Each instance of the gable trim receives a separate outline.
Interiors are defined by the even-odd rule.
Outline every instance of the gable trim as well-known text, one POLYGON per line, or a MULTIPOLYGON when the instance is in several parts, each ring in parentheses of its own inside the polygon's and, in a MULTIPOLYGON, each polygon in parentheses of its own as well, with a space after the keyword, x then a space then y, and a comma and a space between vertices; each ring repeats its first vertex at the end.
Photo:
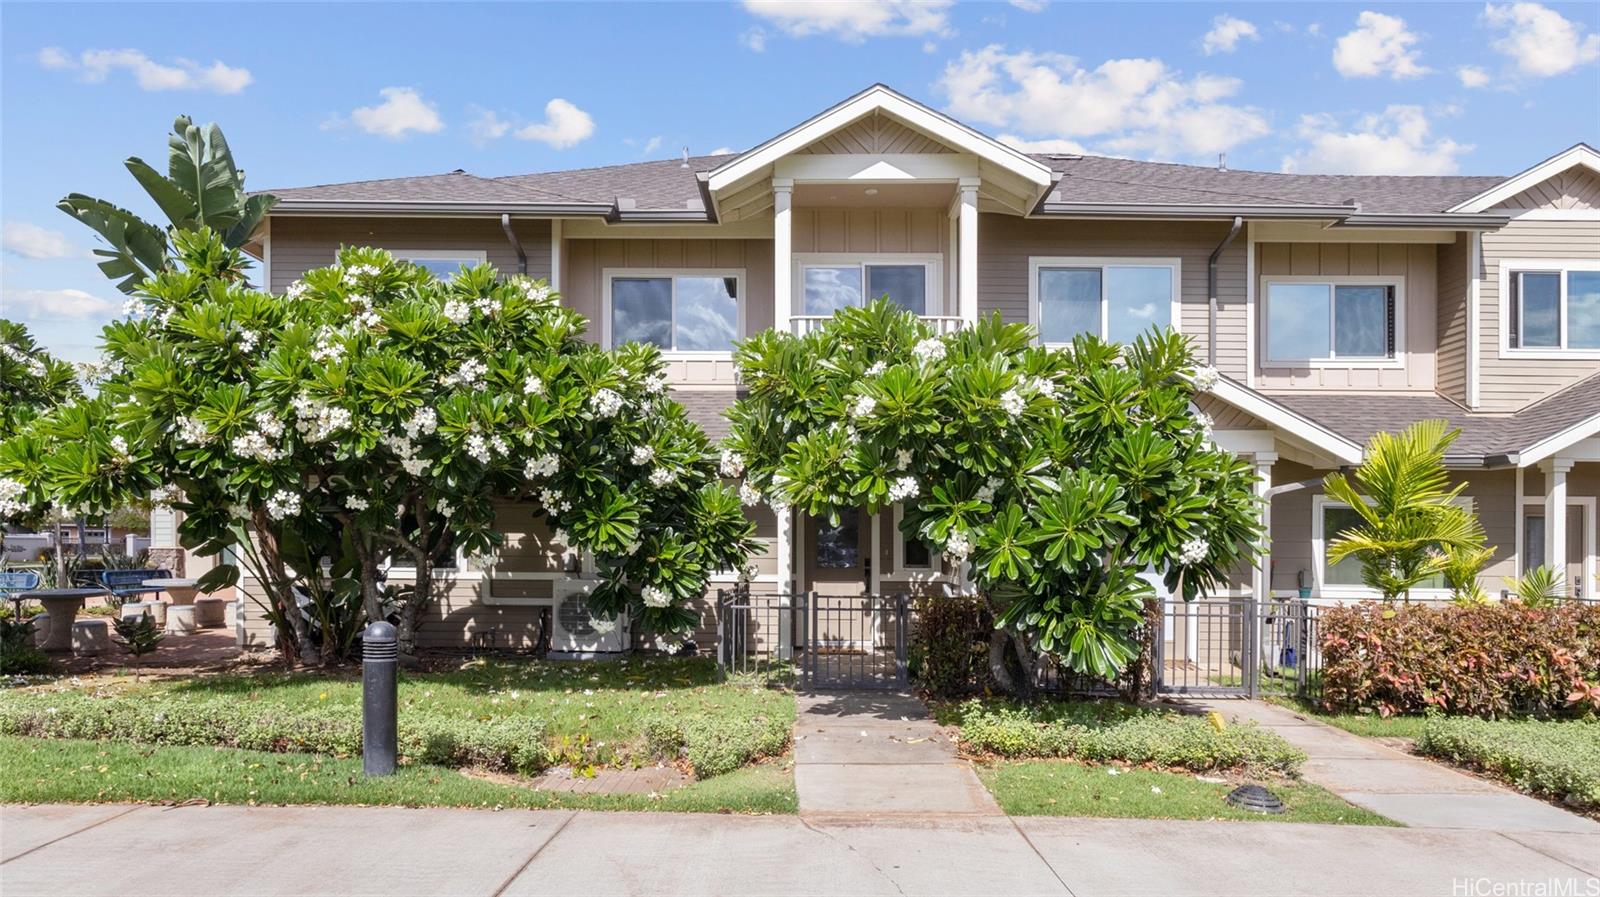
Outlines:
POLYGON ((1580 165, 1600 173, 1600 152, 1586 144, 1581 143, 1553 156, 1448 210, 1452 213, 1475 213, 1482 212, 1576 165, 1580 165))
POLYGON ((707 182, 710 190, 716 192, 756 174, 763 168, 876 111, 882 111, 960 151, 970 153, 1027 181, 1035 187, 1039 198, 1052 182, 1054 174, 1047 166, 977 131, 902 95, 879 83, 828 109, 795 127, 726 162, 709 173, 707 182))
POLYGON ((1331 430, 1297 413, 1264 395, 1224 377, 1219 379, 1210 391, 1213 396, 1273 426, 1299 438, 1344 463, 1355 465, 1361 462, 1364 452, 1362 447, 1331 430))
POLYGON ((1600 435, 1600 414, 1596 414, 1537 442, 1512 456, 1519 467, 1527 467, 1554 456, 1592 436, 1600 435))

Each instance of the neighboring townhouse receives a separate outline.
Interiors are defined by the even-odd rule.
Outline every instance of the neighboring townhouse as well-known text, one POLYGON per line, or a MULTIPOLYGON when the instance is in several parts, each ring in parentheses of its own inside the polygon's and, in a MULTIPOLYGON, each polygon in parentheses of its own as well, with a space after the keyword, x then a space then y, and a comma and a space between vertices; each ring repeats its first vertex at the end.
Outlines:
MULTIPOLYGON (((490 179, 463 173, 275 190, 280 202, 248 250, 261 260, 270 289, 281 292, 306 270, 332 263, 340 245, 377 245, 445 274, 471 262, 547 278, 604 344, 643 339, 663 348, 677 396, 715 439, 727 431, 720 413, 738 395, 732 343, 773 326, 802 333, 839 309, 885 294, 947 331, 992 313, 1038 326, 1043 341, 1061 344, 1083 330, 1125 340, 1149 326, 1174 325, 1225 378, 1200 404, 1214 419, 1218 443, 1252 460, 1261 476, 1272 540, 1258 570, 1241 572, 1231 595, 1290 596, 1303 586, 1319 601, 1366 597, 1354 561, 1328 565, 1325 545, 1354 515, 1321 495, 1321 476, 1359 462, 1370 434, 1441 416, 1463 430, 1450 459, 1498 549, 1484 585, 1543 563, 1563 568, 1586 596, 1596 588, 1596 503, 1600 493, 1600 153, 1581 144, 1512 177, 1323 176, 1252 172, 1076 155, 1026 155, 880 84, 743 153, 490 179)), ((526 509, 508 506, 501 517, 508 545, 492 563, 440 573, 453 584, 422 632, 424 644, 458 645, 492 632, 498 646, 526 644, 544 607, 556 606, 557 632, 594 639, 574 590, 583 568, 554 548, 526 509)), ((933 551, 899 534, 897 513, 844 514, 838 524, 761 509, 754 516, 768 548, 757 561, 756 589, 878 594, 955 580, 933 551)))

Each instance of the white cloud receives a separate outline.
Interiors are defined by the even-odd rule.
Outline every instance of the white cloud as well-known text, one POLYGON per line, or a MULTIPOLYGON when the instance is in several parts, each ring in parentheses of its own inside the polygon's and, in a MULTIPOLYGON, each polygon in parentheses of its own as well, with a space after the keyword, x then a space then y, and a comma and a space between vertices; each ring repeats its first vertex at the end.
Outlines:
POLYGON ((22 258, 37 259, 69 258, 87 255, 86 251, 74 245, 64 233, 25 222, 5 222, 0 230, 0 239, 5 251, 22 258))
POLYGON ((1048 5, 1048 0, 1009 0, 1010 5, 1025 12, 1034 13, 1042 12, 1048 5))
POLYGON ((62 317, 76 319, 103 317, 114 314, 120 310, 121 303, 96 296, 81 290, 68 288, 52 290, 28 289, 7 290, 4 295, 7 307, 22 309, 23 317, 37 320, 45 320, 62 317))
POLYGON ((748 29, 739 36, 741 45, 753 52, 758 53, 764 52, 766 48, 766 31, 758 26, 748 29))
POLYGON ((1081 143, 1069 139, 1051 138, 1036 140, 1028 140, 1013 134, 1001 134, 998 138, 999 142, 1026 153, 1081 155, 1089 152, 1081 143))
POLYGON ((224 94, 237 94, 254 81, 249 69, 229 66, 215 59, 209 66, 184 58, 174 58, 170 64, 158 63, 137 49, 105 49, 85 50, 75 59, 60 47, 44 47, 37 55, 37 62, 46 69, 78 72, 83 82, 102 83, 115 71, 124 70, 133 75, 138 86, 145 91, 200 90, 224 94))
POLYGON ((391 139, 400 139, 412 132, 425 133, 437 133, 445 127, 434 105, 426 101, 416 89, 408 87, 387 87, 379 90, 384 102, 374 106, 359 107, 352 111, 350 118, 353 123, 364 131, 391 139))
POLYGON ((1397 79, 1415 77, 1425 74, 1428 69, 1419 64, 1419 54, 1413 47, 1419 38, 1407 29, 1406 22, 1401 18, 1371 11, 1362 11, 1358 17, 1356 29, 1339 38, 1334 49, 1333 61, 1340 74, 1346 77, 1373 77, 1384 75, 1397 79))
POLYGON ((1445 137, 1435 137, 1423 108, 1413 105, 1390 105, 1382 113, 1363 116, 1349 126, 1328 115, 1303 116, 1297 134, 1308 144, 1301 152, 1283 157, 1283 171, 1313 173, 1412 175, 1443 175, 1458 172, 1458 158, 1474 148, 1445 137))
POLYGON ((948 111, 958 119, 1008 129, 1012 143, 1079 147, 1091 139, 1105 151, 1120 154, 1145 154, 1163 157, 1211 155, 1268 133, 1266 118, 1255 109, 1220 102, 1240 91, 1239 79, 1201 74, 1186 79, 1157 59, 1114 59, 1088 70, 1066 55, 1025 51, 1010 54, 996 44, 977 51, 966 51, 947 66, 938 84, 949 98, 948 111))
POLYGON ((954 0, 744 0, 744 7, 750 13, 766 20, 791 36, 830 35, 851 43, 860 43, 868 37, 922 35, 948 36, 953 33, 949 26, 948 12, 954 0))
POLYGON ((1203 36, 1202 49, 1206 56, 1218 53, 1232 53, 1241 39, 1259 40, 1258 28, 1250 22, 1224 14, 1216 17, 1213 21, 1212 28, 1203 36))
POLYGON ((1583 35, 1584 27, 1537 3, 1517 2, 1500 6, 1487 4, 1482 17, 1489 26, 1502 32, 1502 36, 1492 43, 1494 49, 1514 60, 1519 71, 1532 76, 1545 77, 1563 74, 1580 66, 1600 59, 1600 34, 1583 35))
POLYGON ((710 151, 707 155, 726 155, 738 152, 729 146, 720 146, 710 151))
MULTIPOLYGON (((595 127, 592 117, 586 112, 565 99, 555 97, 545 105, 546 121, 526 124, 504 118, 491 110, 475 107, 477 114, 468 126, 474 142, 480 143, 510 135, 518 139, 541 142, 555 149, 570 148, 593 134, 595 127)), ((645 154, 659 148, 662 137, 652 137, 646 146, 645 154)), ((628 145, 634 145, 631 139, 623 141, 628 145)))
POLYGON ((1456 73, 1461 85, 1466 88, 1480 88, 1486 86, 1490 80, 1490 76, 1486 70, 1478 66, 1464 65, 1457 68, 1456 73))

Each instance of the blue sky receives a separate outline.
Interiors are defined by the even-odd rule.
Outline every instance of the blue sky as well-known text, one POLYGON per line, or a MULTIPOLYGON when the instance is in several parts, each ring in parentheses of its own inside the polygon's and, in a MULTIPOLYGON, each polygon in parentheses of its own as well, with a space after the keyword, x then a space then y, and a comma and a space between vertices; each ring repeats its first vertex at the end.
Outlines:
POLYGON ((1580 140, 1600 144, 1600 4, 1450 3, 1446 4, 937 2, 897 0, 809 3, 750 0, 744 3, 433 4, 0 4, 0 315, 25 321, 49 348, 73 359, 92 358, 99 325, 120 310, 121 296, 92 264, 92 235, 52 207, 68 191, 101 196, 157 217, 119 160, 136 154, 164 168, 166 131, 176 113, 222 124, 253 189, 467 169, 488 176, 608 164, 748 147, 878 80, 1022 147, 1212 163, 1225 150, 1231 167, 1300 171, 1510 174, 1580 140))

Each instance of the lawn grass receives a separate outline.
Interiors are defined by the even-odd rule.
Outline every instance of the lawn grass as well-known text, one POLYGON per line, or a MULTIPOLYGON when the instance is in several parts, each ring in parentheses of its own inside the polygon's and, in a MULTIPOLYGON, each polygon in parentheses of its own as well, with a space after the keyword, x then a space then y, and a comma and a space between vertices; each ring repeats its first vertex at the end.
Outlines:
POLYGON ((0 737, 0 754, 6 758, 4 775, 0 777, 0 803, 181 802, 197 798, 224 805, 365 805, 423 807, 500 807, 755 813, 795 813, 798 808, 791 769, 778 762, 763 763, 657 795, 587 795, 540 791, 518 785, 470 777, 460 771, 434 766, 404 766, 389 778, 364 778, 360 759, 337 759, 311 754, 281 754, 220 748, 149 746, 116 742, 0 737))
MULTIPOLYGON (((763 687, 756 680, 719 682, 714 660, 707 658, 628 658, 607 662, 565 662, 479 659, 442 672, 401 672, 399 690, 400 711, 473 721, 530 715, 546 722, 555 762, 577 766, 627 766, 654 762, 644 741, 644 722, 653 715, 677 718, 707 717, 735 721, 762 718, 792 725, 796 708, 791 694, 763 687)), ((360 715, 361 687, 358 670, 337 672, 260 673, 249 675, 214 674, 137 682, 129 675, 60 679, 22 689, 29 692, 71 690, 103 695, 220 698, 257 704, 264 709, 333 708, 360 715)))
POLYGON ((1364 737, 1395 737, 1415 740, 1420 736, 1428 718, 1421 716, 1400 716, 1382 717, 1374 713, 1330 713, 1303 699, 1285 696, 1267 695, 1263 700, 1283 706, 1321 722, 1364 737))
POLYGON ((1283 779, 1263 779, 1258 782, 1270 788, 1286 804, 1286 812, 1278 815, 1257 814, 1230 806, 1223 798, 1242 781, 1204 782, 1192 774, 1112 766, 1083 765, 1069 761, 1028 760, 1003 762, 979 768, 979 776, 1004 811, 1011 815, 1025 815, 1204 820, 1251 820, 1368 825, 1398 825, 1390 819, 1352 805, 1327 790, 1310 783, 1283 779))

